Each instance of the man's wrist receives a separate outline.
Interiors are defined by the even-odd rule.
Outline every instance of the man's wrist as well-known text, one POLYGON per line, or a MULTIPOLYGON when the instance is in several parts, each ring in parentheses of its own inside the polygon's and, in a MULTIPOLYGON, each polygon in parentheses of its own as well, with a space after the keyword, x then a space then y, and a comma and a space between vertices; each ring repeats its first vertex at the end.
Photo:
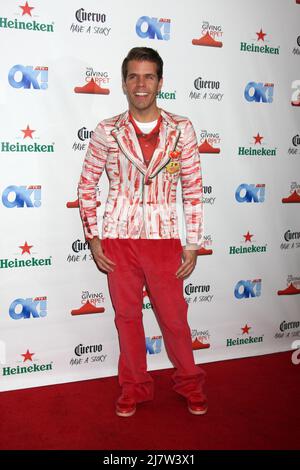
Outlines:
POLYGON ((88 243, 92 245, 99 242, 100 240, 98 236, 94 236, 93 238, 87 239, 87 241, 90 242, 88 243))
POLYGON ((187 244, 183 247, 185 250, 192 251, 190 250, 196 251, 200 250, 198 249, 201 247, 196 244, 187 244))

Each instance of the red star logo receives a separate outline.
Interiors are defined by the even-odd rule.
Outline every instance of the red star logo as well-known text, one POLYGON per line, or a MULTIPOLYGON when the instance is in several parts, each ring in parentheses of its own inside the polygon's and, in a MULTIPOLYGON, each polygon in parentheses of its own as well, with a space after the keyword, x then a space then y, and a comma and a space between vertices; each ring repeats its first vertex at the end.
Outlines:
POLYGON ((31 10, 35 8, 29 6, 27 0, 24 6, 20 6, 21 9, 23 10, 22 15, 23 17, 26 14, 31 15, 29 16, 33 16, 31 14, 31 10))
POLYGON ((32 356, 36 353, 30 353, 28 349, 27 348, 27 352, 24 354, 21 355, 24 357, 23 363, 24 362, 28 360, 32 361, 32 356))
POLYGON ((251 242, 251 238, 253 237, 253 233, 252 235, 249 233, 249 230, 246 235, 243 235, 244 239, 245 237, 245 242, 249 241, 250 242, 251 242))
POLYGON ((32 140, 32 133, 36 131, 35 130, 31 130, 29 127, 29 125, 27 125, 27 128, 23 130, 21 130, 24 134, 24 138, 23 136, 24 140, 26 137, 30 137, 32 140))
POLYGON ((254 140, 255 140, 254 144, 256 145, 257 143, 261 144, 261 140, 263 139, 263 136, 260 136, 260 135, 258 132, 256 136, 253 136, 254 140))
POLYGON ((22 253, 21 254, 23 255, 25 253, 31 254, 30 251, 33 246, 29 246, 27 243, 27 241, 24 242, 26 243, 22 246, 20 246, 18 247, 22 249, 22 253))
POLYGON ((264 36, 266 36, 266 33, 263 33, 262 29, 261 28, 260 32, 256 32, 256 33, 258 37, 257 41, 258 40, 260 40, 264 41, 264 36))
POLYGON ((253 327, 251 327, 246 324, 243 328, 241 328, 243 332, 242 334, 246 334, 245 333, 249 334, 249 330, 253 327))

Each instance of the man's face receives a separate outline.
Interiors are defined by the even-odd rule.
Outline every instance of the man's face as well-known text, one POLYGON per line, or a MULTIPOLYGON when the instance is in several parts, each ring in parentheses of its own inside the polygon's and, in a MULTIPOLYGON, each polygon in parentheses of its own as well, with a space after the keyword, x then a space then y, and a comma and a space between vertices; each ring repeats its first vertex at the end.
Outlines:
POLYGON ((147 61, 140 61, 132 60, 128 62, 128 71, 125 83, 123 80, 123 89, 127 96, 130 110, 135 111, 144 112, 148 110, 151 112, 156 106, 156 95, 161 89, 163 81, 158 79, 157 72, 157 67, 155 63, 147 61))

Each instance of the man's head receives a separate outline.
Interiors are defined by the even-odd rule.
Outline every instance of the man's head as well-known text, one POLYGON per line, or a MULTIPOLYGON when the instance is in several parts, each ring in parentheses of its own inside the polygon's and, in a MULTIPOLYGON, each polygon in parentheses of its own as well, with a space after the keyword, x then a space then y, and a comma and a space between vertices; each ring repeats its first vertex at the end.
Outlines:
POLYGON ((156 103, 156 97, 161 89, 163 81, 162 79, 163 63, 162 59, 156 51, 152 49, 144 47, 132 48, 124 60, 122 66, 123 84, 123 90, 127 96, 130 112, 138 119, 145 121, 150 121, 156 119, 158 114, 158 109, 156 103))
POLYGON ((122 77, 124 82, 126 82, 128 71, 128 62, 133 60, 136 61, 146 61, 151 62, 156 64, 158 80, 161 80, 163 76, 163 61, 157 51, 151 48, 145 47, 135 47, 130 50, 127 56, 124 60, 122 64, 122 77))

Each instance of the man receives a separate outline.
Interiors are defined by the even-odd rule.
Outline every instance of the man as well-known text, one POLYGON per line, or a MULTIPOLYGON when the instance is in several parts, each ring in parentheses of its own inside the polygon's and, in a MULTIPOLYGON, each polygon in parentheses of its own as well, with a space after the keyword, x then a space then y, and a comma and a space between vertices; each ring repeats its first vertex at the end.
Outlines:
POLYGON ((191 123, 188 119, 169 113, 157 107, 156 97, 162 86, 163 61, 157 52, 151 48, 137 47, 129 52, 122 65, 123 88, 128 100, 129 110, 117 116, 100 122, 93 133, 85 159, 79 185, 79 200, 85 235, 89 242, 94 259, 99 268, 107 273, 111 298, 115 313, 115 321, 119 336, 120 352, 118 371, 122 392, 116 404, 116 415, 123 417, 133 416, 137 403, 153 399, 153 380, 147 371, 145 337, 142 320, 143 287, 146 287, 162 332, 167 352, 176 370, 173 375, 174 390, 187 399, 188 410, 195 415, 204 414, 207 410, 206 398, 203 392, 204 372, 194 364, 190 330, 187 321, 187 304, 183 296, 183 281, 195 268, 198 250, 202 240, 202 180, 196 136, 191 123), (104 212, 101 241, 98 234, 96 209, 96 186, 105 168, 109 181, 109 192, 104 212), (176 208, 176 188, 179 177, 182 185, 183 207, 186 229, 186 245, 182 248, 179 236, 176 208))

